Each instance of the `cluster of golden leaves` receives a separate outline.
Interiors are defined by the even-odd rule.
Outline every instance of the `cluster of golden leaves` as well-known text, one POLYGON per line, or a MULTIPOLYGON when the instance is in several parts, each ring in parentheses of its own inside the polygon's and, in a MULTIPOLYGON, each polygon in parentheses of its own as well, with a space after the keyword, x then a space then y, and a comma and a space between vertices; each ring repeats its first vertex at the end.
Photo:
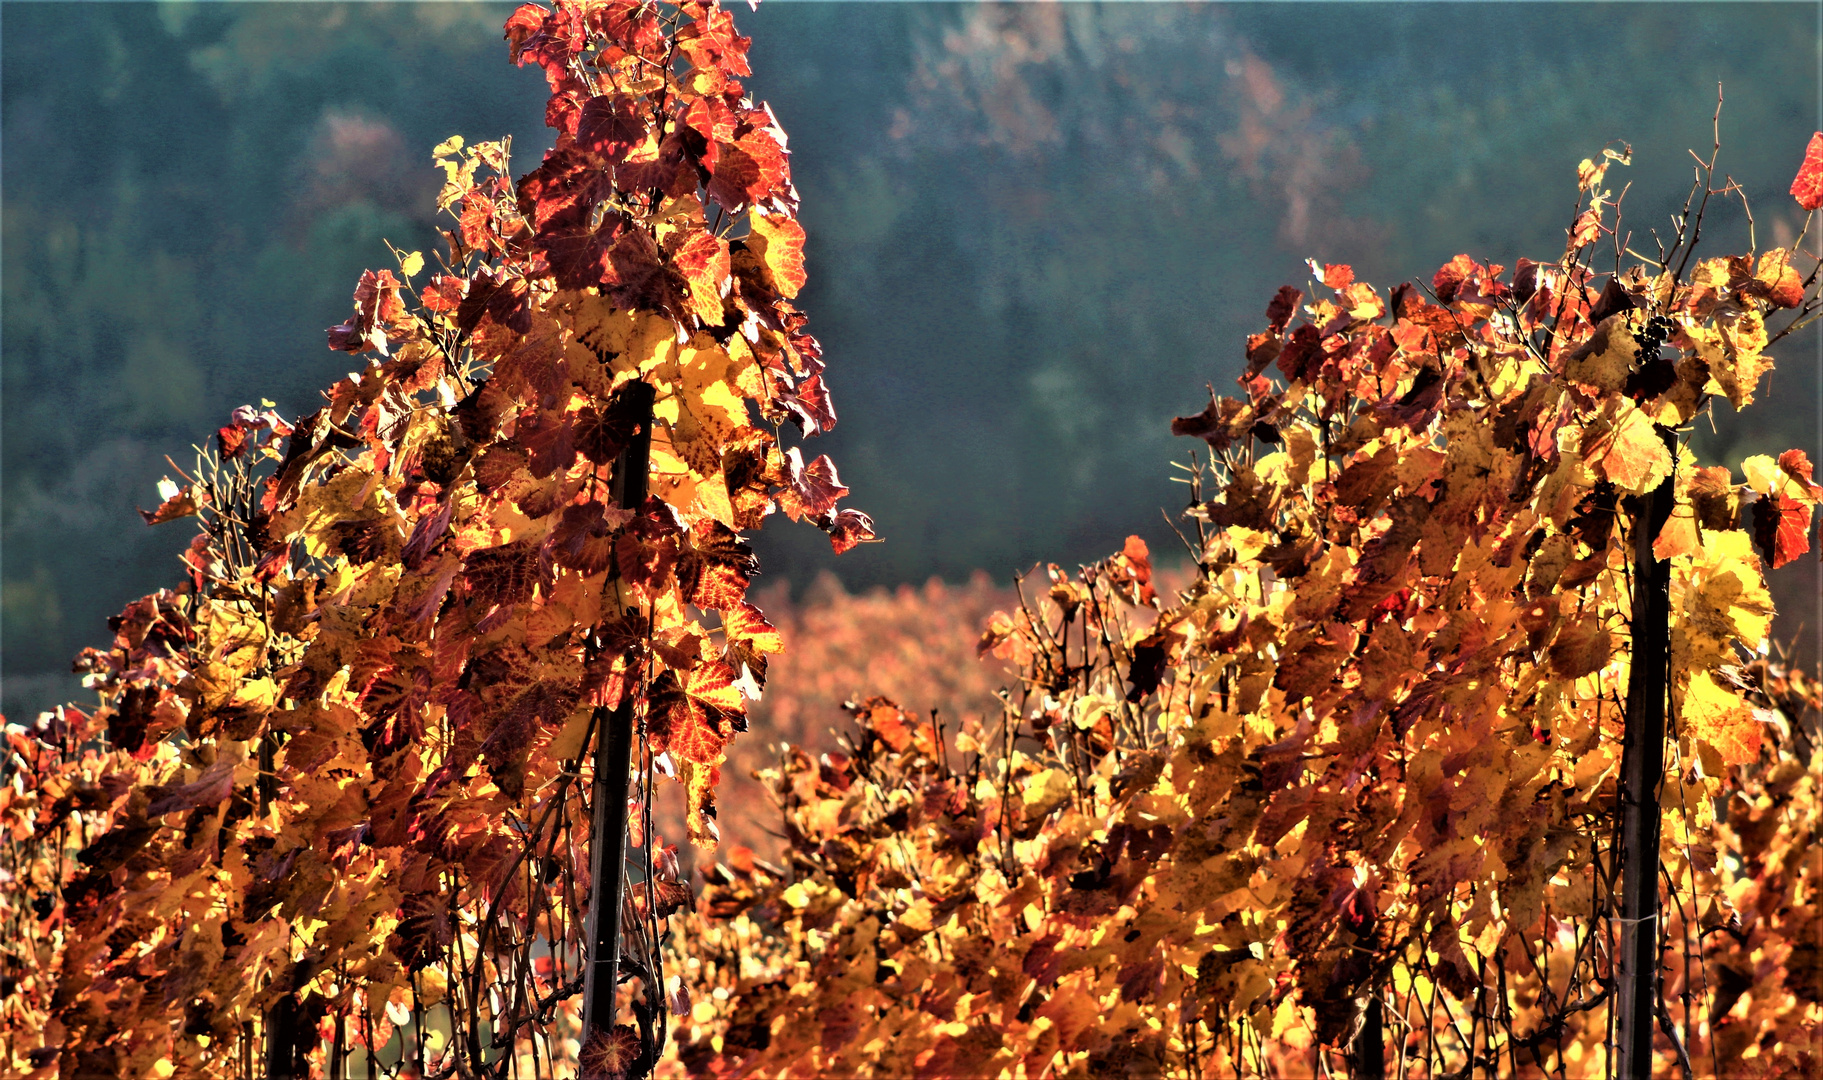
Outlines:
MULTIPOLYGON (((776 510, 824 528, 838 551, 872 537, 867 516, 845 508, 833 463, 780 445, 785 421, 812 435, 833 424, 817 345, 792 301, 806 280, 783 132, 742 90, 747 43, 715 1, 560 0, 553 11, 527 3, 505 25, 514 60, 545 70, 557 143, 539 168, 513 184, 504 142, 436 149, 448 179, 439 203, 458 219, 437 274, 415 252, 361 278, 351 319, 328 332, 330 347, 370 357, 297 424, 242 408, 149 521, 201 516, 184 586, 135 601, 114 622, 114 643, 79 660, 100 702, 8 728, 10 786, 0 790, 9 950, 0 1072, 38 1078, 262 1075, 273 1061, 336 1075, 350 1063, 489 1076, 540 1075, 575 1057, 589 877, 591 745, 623 699, 636 702, 639 886, 628 902, 629 958, 651 957, 666 914, 690 899, 673 854, 650 829, 655 777, 679 782, 691 840, 712 847, 718 767, 782 640, 745 594, 756 563, 742 535, 776 510), (627 475, 630 447, 649 442, 649 482, 627 475)), ((661 974, 646 963, 639 1017, 644 1041, 662 1040, 661 974)))
POLYGON ((980 648, 1020 667, 1022 688, 998 723, 946 731, 877 698, 856 707, 857 731, 842 754, 794 754, 770 777, 791 847, 785 868, 742 857, 714 870, 684 964, 697 1000, 674 1068, 697 1076, 1319 1075, 1381 1048, 1398 1076, 1481 1070, 1524 1076, 1603 1074, 1618 925, 1613 843, 1641 498, 1671 477, 1677 508, 1651 549, 1672 568, 1668 693, 1673 721, 1662 788, 1666 1028, 1661 1067, 1764 1076, 1809 1075, 1823 1058, 1818 892, 1818 685, 1765 661, 1773 608, 1760 569, 1803 552, 1819 495, 1802 452, 1703 469, 1676 436, 1717 394, 1745 407, 1767 368, 1768 315, 1816 305, 1789 252, 1595 274, 1587 258, 1606 226, 1600 166, 1584 164, 1587 204, 1561 260, 1504 271, 1458 256, 1422 288, 1372 289, 1344 266, 1313 266, 1325 295, 1282 289, 1248 348, 1245 397, 1218 399, 1174 430, 1206 440, 1211 460, 1191 470, 1196 580, 1172 597, 1157 595, 1143 542, 1072 577, 1051 566, 1041 595, 990 622, 980 648))

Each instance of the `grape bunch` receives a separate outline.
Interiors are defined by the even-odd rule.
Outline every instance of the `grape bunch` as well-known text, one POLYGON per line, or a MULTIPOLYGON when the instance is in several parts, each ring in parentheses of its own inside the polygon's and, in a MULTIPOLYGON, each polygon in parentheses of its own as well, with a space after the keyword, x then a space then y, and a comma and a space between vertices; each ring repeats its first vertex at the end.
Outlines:
POLYGON ((1637 365, 1626 381, 1624 392, 1638 401, 1646 401, 1670 390, 1677 382, 1676 365, 1660 357, 1660 350, 1676 325, 1669 318, 1661 315, 1650 318, 1644 328, 1633 332, 1638 347, 1637 365))
POLYGON ((1658 359, 1660 350, 1676 325, 1671 319, 1661 314, 1650 318, 1644 328, 1633 332, 1638 348, 1638 363, 1645 364, 1658 359))

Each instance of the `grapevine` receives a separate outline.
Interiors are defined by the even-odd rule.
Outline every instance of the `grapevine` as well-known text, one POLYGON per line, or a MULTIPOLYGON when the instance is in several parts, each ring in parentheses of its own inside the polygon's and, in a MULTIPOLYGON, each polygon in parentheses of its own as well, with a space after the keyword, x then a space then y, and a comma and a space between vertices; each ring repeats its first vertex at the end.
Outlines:
POLYGON ((328 331, 328 346, 364 359, 297 422, 245 407, 165 490, 149 521, 198 520, 181 584, 132 603, 113 623, 114 643, 79 660, 98 701, 10 727, 4 888, 9 937, 3 1050, 9 1075, 88 1077, 373 1075, 618 1077, 649 1071, 688 995, 660 949, 672 914, 691 902, 672 838, 656 834, 653 804, 676 801, 690 841, 713 848, 718 770, 782 640, 745 594, 758 566, 743 535, 775 512, 822 527, 838 553, 873 536, 826 456, 807 462, 785 428, 813 436, 834 424, 820 350, 794 301, 807 280, 784 134, 769 109, 745 93, 747 41, 714 1, 523 4, 504 25, 512 62, 543 70, 556 146, 515 182, 506 141, 436 147, 451 225, 433 269, 418 251, 360 277, 351 318, 328 331), (591 851, 619 851, 616 759, 590 751, 617 738, 632 758, 625 892, 600 898, 611 933, 602 1007, 585 1028, 584 973, 608 953, 584 932, 594 890, 623 865, 616 854, 592 870, 591 851))
MULTIPOLYGON (((1602 178, 1617 154, 1578 171, 1584 201, 1561 258, 1506 270, 1459 255, 1422 285, 1377 291, 1342 265, 1313 265, 1312 295, 1285 286, 1247 343, 1243 390, 1173 424, 1208 447, 1189 464, 1185 544, 1198 573, 1183 589, 1159 589, 1143 542, 1073 574, 1051 565, 1024 577, 1020 603, 990 620, 980 647, 1021 672, 1001 718, 952 730, 878 699, 860 701, 840 753, 789 752, 769 777, 792 848, 782 866, 738 858, 714 870, 684 967, 704 994, 679 1057, 694 1075, 1615 1076, 1622 902, 1617 796, 1631 679, 1669 703, 1652 867, 1660 993, 1642 1012, 1651 1075, 1797 1077, 1815 1071, 1823 1022, 1816 936, 1818 750, 1823 694, 1813 676, 1767 658, 1773 611, 1762 570, 1802 556, 1822 492, 1802 451, 1747 458, 1738 472, 1696 461, 1688 426, 1719 398, 1745 408, 1771 365, 1765 346, 1819 309, 1815 257, 1786 249, 1733 259, 1691 257, 1701 205, 1681 219, 1671 257, 1598 274, 1593 254, 1621 229, 1602 178), (1668 567, 1668 664, 1634 672, 1633 598, 1648 563, 1668 567), (1665 484, 1672 504, 1656 531, 1642 507, 1665 484)), ((1806 210, 1823 203, 1823 134, 1799 178, 1806 210)))

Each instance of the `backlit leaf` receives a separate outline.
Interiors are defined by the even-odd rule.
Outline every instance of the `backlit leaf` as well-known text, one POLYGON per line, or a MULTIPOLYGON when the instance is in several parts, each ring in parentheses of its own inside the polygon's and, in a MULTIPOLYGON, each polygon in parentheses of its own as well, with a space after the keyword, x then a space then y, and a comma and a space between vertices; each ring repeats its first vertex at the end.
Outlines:
POLYGON ((1692 672, 1683 690, 1678 714, 1680 722, 1691 735, 1717 750, 1726 764, 1738 764, 1752 761, 1758 757, 1762 738, 1759 722, 1751 706, 1730 689, 1720 685, 1705 670, 1692 672))
POLYGON ((1569 355, 1565 362, 1565 375, 1572 380, 1591 386, 1600 391, 1619 390, 1626 382, 1636 360, 1637 344, 1630 324, 1625 314, 1612 316, 1602 322, 1590 339, 1569 355))
POLYGON ((1629 402, 1611 400, 1601 416, 1585 433, 1581 446, 1583 456, 1597 473, 1624 491, 1642 493, 1655 487, 1672 472, 1673 459, 1658 429, 1643 412, 1629 402))
POLYGON ((781 216, 756 214, 749 218, 753 229, 746 243, 759 257, 773 288, 788 299, 795 298, 807 280, 804 265, 805 232, 795 220, 781 216))
POLYGON ((1797 559, 1809 551, 1809 534, 1813 510, 1812 503, 1778 494, 1759 498, 1752 506, 1752 519, 1755 542, 1770 565, 1777 569, 1797 559))
POLYGON ((1823 204, 1823 131, 1813 135, 1806 148, 1804 158, 1789 192, 1804 210, 1813 211, 1823 204))

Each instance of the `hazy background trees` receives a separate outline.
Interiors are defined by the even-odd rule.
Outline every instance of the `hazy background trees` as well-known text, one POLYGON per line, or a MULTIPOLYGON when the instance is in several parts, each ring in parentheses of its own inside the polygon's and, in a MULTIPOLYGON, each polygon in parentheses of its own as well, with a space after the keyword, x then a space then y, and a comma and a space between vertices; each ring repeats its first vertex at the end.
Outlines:
MULTIPOLYGON (((1373 5, 805 4, 774 1, 736 18, 754 41, 754 85, 788 130, 810 241, 811 284, 802 301, 827 352, 841 426, 825 441, 886 540, 835 560, 813 530, 771 530, 760 541, 766 572, 803 585, 828 566, 853 587, 1097 557, 1137 530, 1164 551, 1174 544, 1161 510, 1179 509, 1168 418, 1201 408, 1204 383, 1227 384, 1275 286, 1305 280, 1304 258, 1349 262, 1376 284, 1421 277, 1460 250, 1505 263, 1559 253, 1577 160, 1624 140, 1635 148, 1625 209, 1640 252, 1689 187, 1690 147, 1707 151, 1717 81, 1726 91, 1721 168, 1753 192, 1759 244, 1787 243, 1799 220, 1784 191, 1818 116, 1816 11, 1784 4, 1373 5)), ((0 9, 4 267, 0 267, 0 560, 4 709, 17 717, 75 693, 68 655, 101 638, 119 604, 171 579, 186 530, 145 529, 132 508, 154 504, 153 483, 241 403, 267 398, 295 413, 348 364, 324 347, 322 329, 343 319, 358 271, 387 260, 381 239, 429 252, 434 245, 432 145, 454 132, 472 140, 512 132, 519 172, 543 153, 542 79, 506 65, 498 27, 511 7, 486 4, 10 4, 0 9)), ((1704 450, 1724 458, 1818 442, 1818 343, 1813 335, 1775 350, 1782 363, 1751 431, 1720 415, 1704 450)), ((1822 622, 1815 562, 1772 574, 1791 631, 1822 622)), ((1747 246, 1739 202, 1710 217, 1715 253, 1747 246)))

